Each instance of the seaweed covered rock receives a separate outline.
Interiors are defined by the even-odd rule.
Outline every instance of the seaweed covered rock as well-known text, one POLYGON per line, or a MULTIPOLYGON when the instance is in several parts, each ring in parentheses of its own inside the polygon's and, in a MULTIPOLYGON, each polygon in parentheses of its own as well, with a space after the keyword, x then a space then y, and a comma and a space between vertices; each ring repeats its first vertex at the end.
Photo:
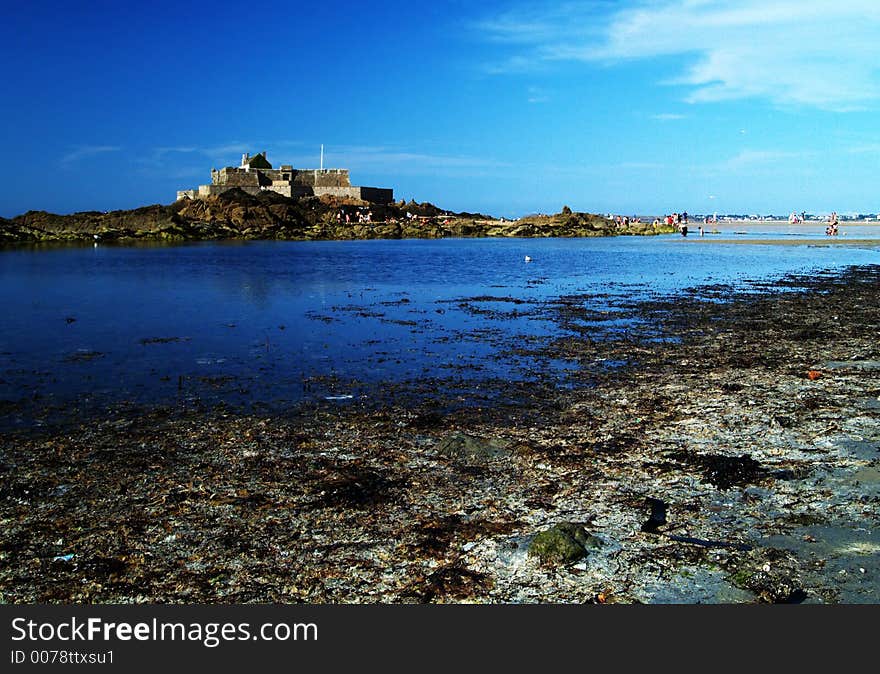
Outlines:
POLYGON ((428 202, 404 202, 376 204, 357 199, 332 196, 287 197, 267 189, 255 195, 234 187, 223 193, 194 199, 184 198, 167 205, 156 204, 130 210, 78 212, 67 216, 34 210, 0 223, 0 241, 91 241, 96 234, 100 240, 208 240, 241 239, 331 240, 470 237, 574 237, 640 234, 649 235, 666 231, 645 223, 633 223, 622 229, 606 216, 577 212, 566 206, 559 214, 529 216, 513 221, 475 213, 446 211, 428 202))
POLYGON ((469 464, 482 464, 509 453, 508 446, 508 441, 496 438, 487 438, 461 433, 455 433, 442 439, 437 446, 438 453, 449 458, 469 464))
POLYGON ((756 595, 759 601, 763 603, 782 604, 798 604, 804 602, 808 596, 796 575, 789 570, 772 570, 768 564, 761 569, 742 569, 730 577, 733 584, 756 595))
POLYGON ((537 534, 531 543, 528 551, 529 555, 535 557, 541 562, 547 564, 565 564, 577 561, 586 555, 589 549, 598 547, 598 539, 586 531, 582 524, 570 522, 561 522, 548 529, 537 534))

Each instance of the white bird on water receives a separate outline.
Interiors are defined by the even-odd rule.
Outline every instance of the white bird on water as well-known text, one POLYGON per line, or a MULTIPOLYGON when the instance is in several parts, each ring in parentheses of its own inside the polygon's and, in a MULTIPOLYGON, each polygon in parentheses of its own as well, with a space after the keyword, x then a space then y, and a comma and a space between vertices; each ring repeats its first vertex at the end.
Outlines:
POLYGON ((525 262, 531 262, 532 258, 530 256, 526 255, 525 258, 525 262))

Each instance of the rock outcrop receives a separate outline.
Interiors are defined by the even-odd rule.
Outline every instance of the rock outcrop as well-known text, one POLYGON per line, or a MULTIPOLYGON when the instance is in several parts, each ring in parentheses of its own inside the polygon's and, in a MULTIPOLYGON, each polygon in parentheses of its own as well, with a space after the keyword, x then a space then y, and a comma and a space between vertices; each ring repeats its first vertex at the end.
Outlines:
POLYGON ((0 219, 0 242, 150 240, 284 239, 289 240, 320 240, 474 237, 577 237, 625 234, 652 234, 664 231, 639 222, 622 229, 604 216, 572 212, 567 207, 560 214, 530 216, 514 221, 497 219, 477 213, 451 213, 429 203, 404 202, 382 205, 335 197, 288 198, 268 190, 255 196, 237 189, 202 199, 182 199, 170 205, 152 205, 130 210, 104 212, 92 211, 63 215, 33 210, 8 220, 0 219), (368 211, 369 223, 361 219, 368 211))

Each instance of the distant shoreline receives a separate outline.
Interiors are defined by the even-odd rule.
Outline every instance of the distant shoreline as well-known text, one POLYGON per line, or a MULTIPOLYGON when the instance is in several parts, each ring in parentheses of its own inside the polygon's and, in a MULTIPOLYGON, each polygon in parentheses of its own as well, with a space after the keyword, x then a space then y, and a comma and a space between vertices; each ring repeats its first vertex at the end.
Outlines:
MULTIPOLYGON (((701 243, 708 244, 762 245, 817 246, 829 246, 852 245, 880 247, 880 239, 874 239, 829 237, 825 239, 766 239, 720 238, 716 235, 700 237, 698 234, 694 239, 701 243)), ((692 239, 689 235, 686 239, 692 239)))

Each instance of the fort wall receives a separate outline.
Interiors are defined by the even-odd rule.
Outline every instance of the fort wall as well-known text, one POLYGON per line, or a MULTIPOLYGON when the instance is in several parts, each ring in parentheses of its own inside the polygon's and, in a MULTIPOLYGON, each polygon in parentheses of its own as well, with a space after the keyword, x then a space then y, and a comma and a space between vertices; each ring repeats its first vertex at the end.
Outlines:
POLYGON ((393 201, 393 190, 386 188, 378 188, 357 186, 341 187, 323 187, 317 186, 312 188, 315 196, 323 196, 327 195, 358 199, 375 203, 389 203, 393 201))
POLYGON ((312 188, 306 186, 293 184, 287 181, 282 180, 280 181, 274 181, 271 186, 261 188, 266 191, 270 190, 290 198, 296 198, 310 196, 314 194, 312 188))
POLYGON ((200 185, 198 191, 198 197, 200 198, 218 195, 230 190, 237 188, 249 194, 255 195, 260 193, 263 189, 258 185, 251 184, 251 185, 243 184, 245 185, 200 185))
POLYGON ((233 187, 260 186, 260 176, 258 171, 247 171, 235 169, 222 169, 211 184, 218 185, 224 185, 230 188, 233 187))
POLYGON ((296 183, 313 187, 351 187, 349 172, 347 169, 305 169, 303 170, 295 170, 293 179, 296 183))
POLYGON ((243 156, 243 167, 226 167, 219 170, 211 169, 211 184, 201 185, 197 189, 177 191, 177 199, 187 198, 192 199, 216 195, 235 188, 241 189, 250 194, 258 194, 266 189, 288 197, 322 196, 327 195, 345 197, 378 203, 389 203, 393 201, 393 189, 352 186, 348 169, 295 169, 289 165, 282 165, 279 169, 269 168, 252 168, 244 164, 247 157, 243 156))

